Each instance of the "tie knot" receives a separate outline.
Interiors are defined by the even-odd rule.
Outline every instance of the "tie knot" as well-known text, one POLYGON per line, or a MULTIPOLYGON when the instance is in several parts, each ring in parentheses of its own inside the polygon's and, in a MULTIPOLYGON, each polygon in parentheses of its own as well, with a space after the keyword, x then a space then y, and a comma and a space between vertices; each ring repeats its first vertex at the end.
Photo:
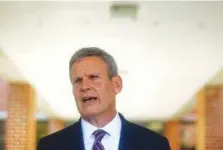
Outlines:
POLYGON ((93 134, 95 138, 95 141, 100 141, 100 143, 102 139, 105 135, 106 133, 107 135, 107 132, 103 130, 99 129, 95 131, 94 130, 93 134))

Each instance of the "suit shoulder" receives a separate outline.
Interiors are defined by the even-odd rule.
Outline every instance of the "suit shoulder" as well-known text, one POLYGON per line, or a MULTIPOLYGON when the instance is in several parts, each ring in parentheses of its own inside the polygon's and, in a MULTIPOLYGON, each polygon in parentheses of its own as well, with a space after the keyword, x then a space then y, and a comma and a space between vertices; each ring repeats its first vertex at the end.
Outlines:
POLYGON ((168 139, 162 135, 152 130, 136 124, 132 123, 130 123, 129 126, 130 133, 133 134, 134 139, 138 139, 134 141, 137 141, 138 145, 143 145, 145 149, 150 149, 150 148, 154 149, 171 150, 170 147, 168 139))
POLYGON ((37 144, 37 150, 44 150, 55 149, 53 150, 67 149, 69 149, 65 146, 70 147, 68 146, 77 143, 79 143, 80 138, 80 132, 78 123, 75 123, 61 130, 45 136, 40 139, 37 144))
POLYGON ((134 123, 130 123, 130 125, 132 129, 133 132, 134 130, 134 134, 138 135, 142 137, 143 135, 143 137, 155 140, 161 141, 165 141, 167 140, 166 137, 165 137, 162 135, 148 128, 138 125, 134 123))
POLYGON ((69 136, 70 132, 71 134, 73 130, 73 133, 76 127, 77 129, 77 123, 75 123, 67 127, 65 127, 65 128, 55 132, 47 135, 41 138, 40 141, 55 141, 57 139, 62 139, 68 136, 69 136))

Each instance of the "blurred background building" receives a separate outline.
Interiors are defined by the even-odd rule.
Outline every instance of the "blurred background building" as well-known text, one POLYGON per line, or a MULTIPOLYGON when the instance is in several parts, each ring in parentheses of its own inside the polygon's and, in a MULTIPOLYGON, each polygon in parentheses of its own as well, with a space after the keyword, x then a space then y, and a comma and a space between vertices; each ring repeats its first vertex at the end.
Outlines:
POLYGON ((185 2, 179 1, 165 2, 145 1, 129 2, 125 1, 83 2, 74 1, 64 2, 1 2, 0 1, 0 150, 35 150, 36 144, 40 137, 57 131, 75 122, 79 117, 75 104, 69 79, 68 63, 71 56, 77 49, 86 46, 95 46, 104 49, 113 55, 117 61, 124 84, 124 89, 117 99, 118 110, 129 120, 153 130, 165 136, 169 139, 172 150, 223 150, 223 132, 221 128, 223 124, 223 72, 222 68, 223 62, 223 2, 185 2))

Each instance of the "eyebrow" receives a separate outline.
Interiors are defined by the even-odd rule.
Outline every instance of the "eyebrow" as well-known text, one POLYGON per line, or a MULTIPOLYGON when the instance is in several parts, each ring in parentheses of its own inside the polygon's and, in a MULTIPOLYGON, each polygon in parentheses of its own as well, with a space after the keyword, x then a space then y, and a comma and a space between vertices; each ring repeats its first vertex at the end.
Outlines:
MULTIPOLYGON (((92 73, 84 76, 87 76, 89 79, 89 77, 94 76, 100 76, 100 73, 92 73)), ((83 77, 74 77, 73 80, 75 82, 79 80, 79 81, 82 80, 83 77)))
POLYGON ((74 83, 83 79, 80 77, 76 77, 72 79, 74 80, 73 81, 74 83))

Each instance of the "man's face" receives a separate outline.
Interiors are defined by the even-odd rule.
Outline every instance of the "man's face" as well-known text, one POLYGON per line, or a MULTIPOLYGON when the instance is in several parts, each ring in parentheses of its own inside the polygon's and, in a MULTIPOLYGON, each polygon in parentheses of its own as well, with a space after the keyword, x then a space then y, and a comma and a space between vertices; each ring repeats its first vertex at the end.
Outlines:
POLYGON ((83 117, 88 117, 98 115, 105 113, 111 113, 115 111, 115 95, 121 91, 122 85, 121 78, 118 76, 116 76, 111 79, 109 79, 108 75, 108 71, 106 63, 99 58, 97 57, 85 57, 76 62, 72 65, 71 72, 71 77, 73 88, 73 92, 76 102, 77 107, 80 113, 83 117))

